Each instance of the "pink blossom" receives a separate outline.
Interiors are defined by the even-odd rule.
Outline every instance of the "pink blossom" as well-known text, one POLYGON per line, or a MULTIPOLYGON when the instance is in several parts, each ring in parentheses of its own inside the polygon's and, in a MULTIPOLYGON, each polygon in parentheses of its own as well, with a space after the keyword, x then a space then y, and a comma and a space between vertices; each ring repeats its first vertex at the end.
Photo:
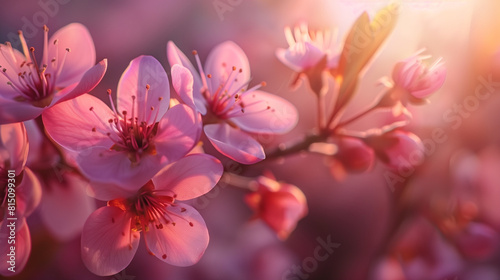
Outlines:
POLYGON ((285 183, 276 181, 272 174, 258 177, 256 181, 258 185, 256 191, 249 194, 244 198, 246 202, 255 213, 255 218, 260 218, 270 227, 275 231, 280 239, 286 239, 295 228, 299 220, 306 216, 308 211, 306 199, 301 190, 295 186, 285 183))
POLYGON ((247 133, 263 133, 270 134, 285 133, 291 130, 297 123, 298 117, 296 108, 286 100, 266 92, 258 90, 264 83, 255 86, 249 89, 246 88, 250 81, 250 69, 248 60, 242 49, 233 42, 227 41, 215 47, 209 55, 203 69, 199 58, 196 54, 196 59, 198 64, 199 74, 184 54, 170 41, 167 46, 167 55, 172 68, 173 85, 183 102, 203 114, 205 123, 204 132, 215 148, 224 155, 244 164, 251 164, 262 160, 266 157, 262 146, 247 133))
POLYGON ((423 61, 430 58, 430 56, 426 56, 420 55, 424 50, 418 52, 414 55, 404 60, 397 63, 393 68, 392 77, 395 89, 402 89, 401 97, 405 99, 422 99, 427 97, 439 89, 444 83, 446 76, 446 69, 440 58, 430 66, 425 65, 423 61))
POLYGON ((201 128, 198 118, 193 110, 185 105, 178 105, 169 109, 170 92, 168 78, 160 63, 155 58, 148 56, 141 56, 131 61, 118 83, 116 109, 110 91, 108 91, 112 109, 99 99, 90 95, 85 95, 57 105, 44 113, 43 120, 48 134, 59 144, 75 154, 75 160, 84 175, 93 181, 111 183, 127 188, 133 188, 144 185, 163 167, 187 154, 194 146, 199 136, 201 128))
POLYGON ((82 24, 72 23, 57 31, 52 37, 48 40, 48 28, 44 26, 44 46, 41 60, 36 60, 34 47, 28 48, 23 34, 19 31, 19 35, 22 46, 23 53, 13 48, 9 42, 4 45, 0 43, 0 66, 2 70, 0 77, 0 124, 30 120, 37 117, 46 109, 56 104, 90 91, 100 82, 107 68, 106 58, 94 66, 96 57, 94 43, 88 31, 82 24))
POLYGON ((339 50, 336 49, 336 37, 330 30, 311 32, 304 21, 294 28, 293 33, 290 27, 285 27, 285 36, 289 45, 289 49, 283 49, 281 48, 276 51, 277 58, 284 64, 296 72, 303 72, 317 65, 323 57, 327 57, 326 69, 331 69, 337 66, 339 58, 339 50))
POLYGON ((206 225, 202 217, 192 206, 176 201, 193 199, 210 191, 222 176, 223 169, 221 163, 213 157, 205 154, 191 154, 169 165, 151 180, 134 192, 119 188, 109 187, 104 189, 96 186, 93 193, 98 199, 109 200, 107 206, 100 208, 91 214, 84 226, 81 243, 83 261, 90 271, 101 276, 114 274, 124 269, 131 261, 139 245, 140 233, 144 233, 144 240, 148 253, 169 264, 179 266, 187 266, 195 264, 200 259, 208 245, 209 237, 206 225))
POLYGON ((373 149, 368 146, 362 141, 356 138, 344 137, 339 140, 338 144, 338 151, 335 157, 342 165, 346 170, 350 171, 359 172, 363 172, 370 169, 373 165, 374 160, 375 156, 373 149))
POLYGON ((499 243, 499 233, 486 224, 477 222, 471 222, 463 229, 455 234, 453 238, 458 248, 464 256, 474 259, 482 260, 490 258, 497 252, 499 243))
POLYGON ((30 169, 25 167, 25 164, 28 152, 28 143, 26 130, 22 123, 0 125, 0 196, 1 200, 0 211, 0 248, 0 275, 11 276, 17 274, 23 270, 27 262, 31 251, 31 241, 28 226, 25 219, 30 215, 39 204, 41 195, 41 190, 40 185, 36 177, 30 169), (15 269, 12 269, 8 261, 10 261, 10 246, 8 244, 14 245, 8 242, 12 227, 9 227, 13 221, 15 225, 15 269), (10 208, 14 205, 15 209, 10 208))
POLYGON ((401 170, 410 170, 414 167, 420 165, 424 159, 424 147, 422 142, 418 136, 410 132, 398 129, 387 132, 381 135, 368 137, 364 142, 374 149, 375 153, 380 160, 390 168, 401 170))

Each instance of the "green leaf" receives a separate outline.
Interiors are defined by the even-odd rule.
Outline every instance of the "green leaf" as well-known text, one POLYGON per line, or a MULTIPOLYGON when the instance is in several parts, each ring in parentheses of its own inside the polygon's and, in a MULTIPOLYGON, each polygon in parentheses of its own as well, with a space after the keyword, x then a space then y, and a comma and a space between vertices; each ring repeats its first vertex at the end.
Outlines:
POLYGON ((371 22, 366 11, 356 20, 346 38, 339 62, 338 68, 333 70, 332 73, 336 78, 337 82, 340 82, 339 96, 334 109, 334 115, 349 102, 353 95, 357 87, 358 81, 365 67, 370 60, 394 28, 398 15, 398 4, 391 4, 382 9, 377 13, 371 22))

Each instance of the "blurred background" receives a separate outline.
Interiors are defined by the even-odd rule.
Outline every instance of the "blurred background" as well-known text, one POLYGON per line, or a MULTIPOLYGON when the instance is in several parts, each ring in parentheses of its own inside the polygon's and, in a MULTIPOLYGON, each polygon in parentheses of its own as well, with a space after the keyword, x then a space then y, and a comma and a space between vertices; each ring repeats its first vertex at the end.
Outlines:
MULTIPOLYGON (((449 72, 444 87, 431 97, 429 105, 409 108, 414 116, 409 129, 429 144, 434 128, 443 128, 447 141, 434 144, 424 163, 411 173, 400 186, 388 186, 386 168, 378 162, 370 172, 349 175, 341 182, 331 175, 327 157, 314 154, 300 154, 242 169, 242 176, 259 176, 263 170, 271 170, 277 178, 300 187, 307 197, 309 212, 286 241, 280 241, 268 227, 259 221, 248 222, 253 214, 243 202, 244 191, 223 186, 215 189, 204 198, 194 202, 207 223, 211 239, 206 253, 198 264, 184 268, 170 266, 147 254, 142 243, 130 266, 119 276, 99 277, 89 272, 81 262, 79 236, 61 243, 48 232, 36 212, 29 219, 33 244, 32 255, 24 272, 12 279, 132 279, 140 280, 171 279, 235 280, 254 279, 266 280, 283 279, 461 279, 500 279, 498 244, 500 229, 500 202, 500 130, 497 125, 500 114, 500 84, 493 83, 500 80, 500 57, 496 53, 500 46, 500 3, 496 0, 402 0, 397 26, 364 75, 357 94, 349 106, 347 114, 369 105, 383 89, 377 82, 382 76, 390 76, 393 65, 424 47, 433 58, 442 57, 449 72), (449 237, 442 228, 463 203, 472 203, 478 209, 467 225, 485 225, 489 229, 465 228, 472 238, 449 237), (321 244, 320 240, 341 244, 322 261, 308 262, 321 244), (478 89, 490 93, 485 99, 472 98, 478 89), (288 273, 300 266, 305 274, 288 273), (394 224, 403 225, 394 231, 394 224), (455 117, 452 123, 446 117, 455 117)), ((315 100, 304 83, 292 92, 290 85, 294 73, 275 58, 276 48, 288 48, 283 28, 305 20, 314 29, 338 29, 340 43, 356 18, 365 10, 371 16, 390 1, 372 0, 117 0, 24 0, 20 1, 3 1, 0 11, 0 40, 14 42, 18 30, 23 30, 29 46, 40 47, 43 40, 42 25, 48 25, 51 33, 72 22, 80 22, 89 29, 96 47, 97 61, 108 58, 108 71, 100 84, 91 94, 103 98, 108 88, 115 90, 120 76, 132 59, 142 54, 153 55, 170 71, 166 56, 166 43, 171 40, 190 57, 191 50, 197 50, 203 62, 214 46, 226 40, 235 41, 247 53, 253 77, 251 85, 264 81, 268 84, 263 90, 282 96, 298 107, 300 118, 298 125, 290 134, 259 139, 267 148, 298 139, 316 125, 315 100)))

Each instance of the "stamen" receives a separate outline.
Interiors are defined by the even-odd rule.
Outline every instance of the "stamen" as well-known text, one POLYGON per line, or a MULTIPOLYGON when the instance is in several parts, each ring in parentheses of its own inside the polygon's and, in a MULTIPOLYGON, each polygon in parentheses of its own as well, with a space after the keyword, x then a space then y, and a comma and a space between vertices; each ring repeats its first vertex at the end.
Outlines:
POLYGON ((19 30, 18 33, 22 47, 24 54, 28 63, 31 62, 30 56, 28 51, 28 47, 25 39, 21 30, 19 30))
POLYGON ((44 65, 48 63, 48 32, 49 30, 47 26, 45 25, 43 26, 44 34, 44 43, 42 60, 42 64, 44 64, 44 65))
POLYGON ((202 81, 204 87, 208 89, 208 87, 207 80, 206 80, 204 71, 202 67, 202 65, 198 54, 197 51, 194 51, 192 52, 195 57, 195 58, 202 81))

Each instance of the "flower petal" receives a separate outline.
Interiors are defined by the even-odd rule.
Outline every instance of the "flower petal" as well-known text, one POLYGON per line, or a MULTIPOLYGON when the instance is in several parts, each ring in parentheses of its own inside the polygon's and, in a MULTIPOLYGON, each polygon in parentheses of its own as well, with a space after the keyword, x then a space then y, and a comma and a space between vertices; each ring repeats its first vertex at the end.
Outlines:
POLYGON ((139 233, 131 231, 131 217, 119 208, 112 206, 108 206, 100 208, 91 214, 87 220, 83 228, 81 240, 81 249, 82 259, 87 268, 92 272, 100 276, 107 276, 115 274, 127 267, 135 254, 139 244, 139 233))
POLYGON ((11 86, 7 84, 10 80, 17 81, 18 79, 18 73, 22 72, 20 66, 26 59, 23 53, 9 46, 0 43, 0 62, 1 70, 5 69, 4 75, 0 75, 0 96, 6 98, 11 99, 19 95, 18 91, 14 90, 11 86), (8 76, 9 78, 5 77, 8 76))
POLYGON ((62 146, 70 150, 80 152, 91 147, 105 147, 109 149, 113 143, 106 134, 110 129, 107 120, 114 118, 113 113, 106 104, 99 99, 91 95, 85 94, 71 100, 56 105, 45 111, 42 117, 46 130, 52 139, 62 146), (89 108, 93 108, 92 112, 89 108), (93 131, 94 127, 96 131, 93 131))
POLYGON ((24 170, 24 174, 21 182, 16 186, 17 192, 16 194, 17 198, 17 207, 16 211, 19 216, 26 217, 30 215, 38 206, 40 204, 42 193, 40 182, 34 173, 30 169, 26 167, 24 170))
POLYGON ((163 158, 161 154, 153 155, 143 156, 137 164, 132 164, 125 152, 118 152, 105 147, 91 148, 84 152, 79 154, 76 159, 81 169, 82 173, 92 181, 112 183, 128 190, 137 190, 147 182, 168 163, 163 158))
POLYGON ((193 85, 194 81, 193 74, 185 67, 179 64, 175 64, 172 68, 171 72, 172 78, 172 83, 174 88, 184 103, 204 115, 207 112, 205 99, 201 95, 198 90, 197 94, 193 92, 193 85))
MULTIPOLYGON (((167 55, 169 63, 172 67, 177 64, 186 67, 191 73, 193 77, 193 88, 195 98, 200 92, 201 94, 201 89, 203 85, 200 75, 197 70, 192 64, 182 51, 170 40, 167 44, 167 55)), ((203 114, 207 113, 206 112, 206 108, 205 111, 199 111, 203 114)))
POLYGON ((230 119, 243 130, 255 133, 284 133, 288 132, 295 127, 298 121, 298 111, 290 102, 278 96, 262 91, 255 91, 250 94, 242 97, 242 102, 245 104, 253 104, 245 106, 245 110, 236 117, 230 119))
POLYGON ((252 164, 260 161, 265 158, 265 154, 261 145, 249 135, 242 131, 233 128, 227 124, 212 124, 204 126, 204 132, 212 144, 220 153, 240 163, 247 164, 252 164))
POLYGON ((43 112, 44 108, 36 107, 29 103, 25 102, 20 102, 9 99, 3 98, 0 95, 0 125, 3 124, 19 122, 30 120, 35 118, 39 116, 43 112))
POLYGON ((104 59, 97 64, 84 73, 84 74, 78 82, 79 83, 72 84, 68 86, 59 92, 55 93, 54 97, 51 103, 51 106, 58 103, 77 97, 83 94, 91 91, 99 84, 103 77, 107 69, 107 59, 104 59))
POLYGON ((177 195, 176 199, 181 200, 187 200, 195 198, 208 192, 214 187, 221 177, 223 172, 223 167, 219 160, 212 156, 204 154, 191 154, 169 165, 153 178, 153 182, 155 185, 157 190, 167 190, 173 192, 177 195))
POLYGON ((212 75, 212 78, 207 81, 211 86, 212 90, 217 89, 221 84, 226 83, 229 76, 234 72, 233 67, 238 71, 241 69, 241 72, 236 72, 237 76, 232 75, 235 79, 231 87, 227 89, 230 93, 241 87, 246 88, 245 84, 250 80, 250 68, 248 59, 246 55, 238 45, 231 41, 226 41, 216 46, 210 53, 207 58, 205 65, 205 73, 212 75))
POLYGON ((58 77, 56 82, 58 87, 64 87, 74 83, 79 82, 84 73, 95 64, 96 58, 96 53, 94 44, 91 35, 86 27, 79 23, 72 23, 60 29, 53 34, 49 40, 48 60, 56 59, 57 60, 53 63, 48 62, 48 72, 53 74, 54 70, 54 64, 60 67, 62 62, 64 61, 63 69, 58 77), (70 49, 69 53, 66 49, 70 49))
POLYGON ((135 104, 135 115, 138 117, 139 122, 145 121, 149 124, 153 124, 156 116, 160 119, 168 110, 170 98, 170 89, 168 77, 162 65, 152 56, 139 56, 131 61, 129 65, 122 75, 118 84, 117 94, 118 96, 117 106, 119 112, 126 111, 131 114, 133 102, 135 104), (135 103, 133 101, 132 95, 136 97, 135 103), (154 112, 151 115, 151 108, 154 108, 154 112), (149 90, 146 89, 149 84, 149 90))
POLYGON ((6 220, 0 223, 0 244, 2 244, 0 251, 0 275, 7 276, 13 276, 19 274, 24 268, 29 258, 31 250, 31 239, 29 229, 27 224, 24 218, 22 220, 18 220, 16 224, 16 231, 15 238, 16 242, 14 248, 15 259, 10 263, 12 257, 7 254, 11 254, 11 246, 5 245, 8 244, 7 236, 9 236, 10 229, 8 226, 8 221, 6 220))
POLYGON ((92 197, 96 199, 104 201, 108 201, 119 198, 127 197, 131 197, 136 194, 137 190, 133 190, 123 188, 119 185, 107 182, 106 183, 93 181, 88 184, 86 192, 88 196, 92 197))
POLYGON ((194 110, 185 105, 180 104, 173 107, 166 113, 164 118, 160 121, 157 134, 155 138, 155 144, 157 152, 163 156, 165 156, 168 162, 172 162, 183 157, 192 149, 199 139, 201 132, 201 117, 194 110))
POLYGON ((8 154, 8 158, 2 158, 2 160, 10 159, 10 164, 9 169, 14 169, 16 174, 19 175, 23 168, 26 162, 29 148, 26 129, 23 123, 15 123, 11 124, 7 124, 0 126, 0 153, 3 149, 8 154))
POLYGON ((302 72, 316 65, 321 59, 325 55, 326 55, 323 51, 313 44, 309 42, 305 42, 301 43, 296 43, 288 48, 287 50, 279 50, 275 53, 280 61, 296 72, 302 72))
POLYGON ((168 214, 164 217, 172 222, 161 227, 151 226, 149 231, 145 233, 145 239, 150 250, 161 260, 172 265, 179 266, 189 266, 198 262, 207 248, 209 240, 209 234, 205 222, 197 210, 190 206, 182 203, 178 203, 167 208, 168 214))
POLYGON ((86 195, 86 187, 89 183, 79 176, 71 173, 65 173, 58 175, 61 177, 54 177, 49 181, 51 185, 44 189, 42 202, 40 206, 40 212, 43 223, 54 237, 61 241, 67 241, 78 236, 81 232, 84 224, 88 217, 96 208, 94 199, 86 195))

